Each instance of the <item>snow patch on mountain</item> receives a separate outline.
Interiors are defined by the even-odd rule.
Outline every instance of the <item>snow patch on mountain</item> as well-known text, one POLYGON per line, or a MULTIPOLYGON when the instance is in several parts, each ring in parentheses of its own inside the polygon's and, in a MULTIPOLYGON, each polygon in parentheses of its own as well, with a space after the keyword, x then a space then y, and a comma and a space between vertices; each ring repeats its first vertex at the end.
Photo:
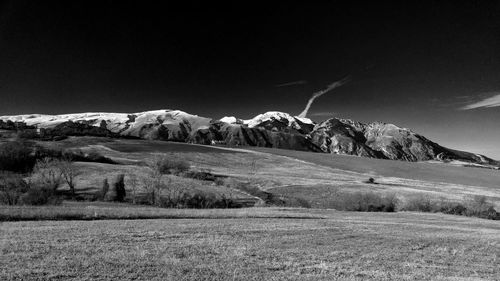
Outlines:
POLYGON ((112 113, 96 112, 71 114, 53 115, 35 114, 11 116, 0 116, 0 120, 16 122, 22 122, 29 126, 34 126, 38 128, 50 129, 65 122, 84 123, 93 126, 100 127, 105 125, 108 130, 114 133, 119 133, 123 135, 140 136, 148 129, 157 129, 160 125, 172 131, 178 131, 181 124, 183 125, 183 129, 187 132, 200 128, 208 128, 211 119, 194 115, 178 110, 166 110, 157 110, 134 113, 112 113))
POLYGON ((270 111, 265 113, 258 115, 251 119, 243 120, 243 123, 248 125, 248 127, 255 127, 267 121, 274 121, 274 120, 282 122, 286 120, 290 126, 291 126, 299 130, 300 126, 297 121, 299 121, 305 124, 314 124, 314 122, 307 118, 302 118, 294 117, 287 113, 276 111, 270 111))
POLYGON ((235 117, 233 116, 226 116, 224 117, 220 119, 218 119, 222 122, 230 124, 243 124, 243 120, 235 117))

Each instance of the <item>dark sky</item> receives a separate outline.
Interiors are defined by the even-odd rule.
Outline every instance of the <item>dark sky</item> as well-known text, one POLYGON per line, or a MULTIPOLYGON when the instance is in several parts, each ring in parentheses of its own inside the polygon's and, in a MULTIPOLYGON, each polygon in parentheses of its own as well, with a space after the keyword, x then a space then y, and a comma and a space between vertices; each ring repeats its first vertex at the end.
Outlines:
POLYGON ((466 110, 460 108, 500 94, 500 1, 494 1, 370 1, 329 1, 328 5, 283 3, 279 4, 237 1, 233 5, 189 2, 159 5, 157 1, 16 1, 0 1, 0 115, 28 113, 61 113, 94 111, 133 112, 165 108, 182 110, 194 114, 216 118, 228 115, 249 118, 269 110, 276 110, 296 114, 301 112, 311 94, 346 75, 352 75, 350 83, 318 99, 311 108, 310 117, 318 121, 335 116, 367 122, 378 120, 410 128, 446 146, 482 153, 500 160, 500 107, 482 107, 466 110), (296 81, 306 81, 286 86, 275 86, 296 81))

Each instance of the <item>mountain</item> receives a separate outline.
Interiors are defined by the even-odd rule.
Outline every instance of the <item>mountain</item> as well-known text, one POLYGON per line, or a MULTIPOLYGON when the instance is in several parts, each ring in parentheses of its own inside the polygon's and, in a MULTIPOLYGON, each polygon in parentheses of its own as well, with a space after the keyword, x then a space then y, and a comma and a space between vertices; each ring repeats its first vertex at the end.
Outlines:
POLYGON ((448 162, 453 161, 460 161, 471 164, 500 166, 499 162, 482 155, 459 151, 443 147, 408 129, 391 124, 376 122, 365 124, 347 119, 333 118, 317 123, 307 118, 301 118, 282 112, 272 111, 260 114, 251 119, 246 120, 233 117, 224 117, 219 120, 202 117, 177 110, 157 110, 137 113, 87 113, 56 115, 44 115, 38 114, 10 116, 0 116, 0 130, 35 131, 32 135, 44 139, 75 135, 86 135, 116 137, 126 137, 206 144, 221 144, 231 146, 256 146, 352 155, 375 158, 410 161, 423 161, 432 160, 448 162))

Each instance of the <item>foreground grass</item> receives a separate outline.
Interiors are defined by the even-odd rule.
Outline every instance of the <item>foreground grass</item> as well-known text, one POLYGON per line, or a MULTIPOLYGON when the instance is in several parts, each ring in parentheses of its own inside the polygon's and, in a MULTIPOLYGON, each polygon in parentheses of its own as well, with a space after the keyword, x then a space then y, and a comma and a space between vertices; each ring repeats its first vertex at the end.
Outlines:
POLYGON ((140 205, 136 205, 125 203, 103 202, 71 202, 69 201, 60 206, 4 206, 0 205, 0 221, 22 221, 45 220, 111 220, 134 219, 151 219, 208 218, 296 218, 300 219, 315 218, 322 218, 321 214, 309 212, 302 209, 257 208, 227 209, 169 209, 140 205))
MULTIPOLYGON (((324 210, 299 210, 324 219, 249 218, 248 214, 279 211, 279 209, 248 209, 247 218, 154 220, 5 222, 0 226, 0 280, 7 280, 198 280, 500 280, 500 223, 490 221, 435 214, 393 213, 349 213, 324 210)), ((217 210, 222 218, 226 210, 217 210)))

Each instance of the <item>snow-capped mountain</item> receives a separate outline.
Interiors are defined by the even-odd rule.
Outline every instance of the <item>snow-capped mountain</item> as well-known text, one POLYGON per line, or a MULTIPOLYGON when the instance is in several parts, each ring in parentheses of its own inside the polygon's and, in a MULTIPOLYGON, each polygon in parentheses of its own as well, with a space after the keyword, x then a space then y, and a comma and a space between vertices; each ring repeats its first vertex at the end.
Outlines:
POLYGON ((314 122, 307 118, 302 118, 291 115, 287 113, 276 111, 270 111, 265 113, 257 115, 254 118, 245 120, 234 117, 223 117, 220 121, 231 124, 244 124, 250 128, 261 127, 269 130, 278 131, 283 131, 291 133, 297 133, 306 134, 310 132, 314 126, 314 122))
POLYGON ((157 110, 135 113, 86 113, 55 115, 45 115, 39 114, 8 116, 0 116, 0 130, 36 131, 35 137, 46 139, 63 136, 84 135, 122 137, 131 137, 203 144, 223 144, 231 146, 258 146, 353 155, 376 158, 411 161, 421 161, 430 160, 447 161, 456 160, 471 163, 490 165, 499 165, 500 163, 484 156, 445 148, 408 129, 385 123, 377 122, 366 124, 347 119, 333 118, 317 123, 307 118, 301 118, 282 112, 272 111, 261 114, 247 120, 231 117, 225 117, 218 120, 194 115, 178 110, 157 110))
POLYGON ((46 134, 56 134, 78 128, 78 130, 95 129, 91 127, 96 127, 113 134, 130 137, 135 137, 147 139, 160 139, 167 140, 184 141, 192 131, 209 127, 211 119, 189 114, 185 112, 177 110, 156 110, 136 113, 86 113, 55 115, 43 115, 39 114, 10 116, 0 116, 0 127, 10 128, 14 125, 18 126, 21 124, 28 127, 33 127, 39 129, 46 134))

